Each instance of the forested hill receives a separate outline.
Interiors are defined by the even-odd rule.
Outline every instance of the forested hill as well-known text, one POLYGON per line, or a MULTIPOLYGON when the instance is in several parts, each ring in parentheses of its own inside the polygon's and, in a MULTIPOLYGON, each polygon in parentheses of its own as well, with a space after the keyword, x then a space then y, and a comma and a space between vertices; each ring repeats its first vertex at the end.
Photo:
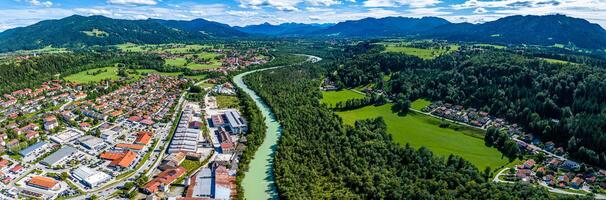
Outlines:
POLYGON ((192 42, 201 41, 214 36, 244 36, 245 34, 226 25, 218 23, 203 20, 183 21, 147 20, 130 20, 114 19, 102 16, 93 16, 87 17, 76 15, 57 20, 45 20, 30 26, 11 29, 0 33, 0 52, 24 49, 33 49, 42 48, 51 45, 54 47, 76 47, 98 45, 111 45, 125 43, 146 43, 151 44, 177 42, 192 42))
POLYGON ((172 20, 152 19, 147 20, 161 24, 165 26, 194 34, 198 33, 204 35, 222 37, 243 37, 248 36, 248 34, 231 27, 228 25, 203 19, 195 19, 190 21, 172 20))
POLYGON ((452 23, 444 19, 435 17, 413 18, 400 17, 370 18, 342 22, 326 27, 310 27, 306 29, 286 24, 276 25, 266 24, 241 28, 243 32, 256 33, 277 36, 291 36, 296 35, 310 37, 347 37, 370 38, 402 36, 429 39, 445 39, 453 41, 478 42, 509 44, 521 44, 544 45, 548 46, 558 44, 567 45, 591 49, 606 49, 606 31, 601 26, 589 22, 583 19, 569 17, 564 15, 530 16, 512 16, 481 24, 461 23, 452 23))
POLYGON ((583 48, 602 49, 606 47, 606 31, 600 25, 591 23, 583 19, 568 17, 564 15, 548 15, 546 16, 515 16, 505 17, 494 21, 481 24, 470 24, 466 23, 458 24, 450 24, 438 27, 422 34, 426 37, 453 40, 483 42, 509 44, 528 44, 547 45, 562 44, 566 45, 571 44, 583 48))

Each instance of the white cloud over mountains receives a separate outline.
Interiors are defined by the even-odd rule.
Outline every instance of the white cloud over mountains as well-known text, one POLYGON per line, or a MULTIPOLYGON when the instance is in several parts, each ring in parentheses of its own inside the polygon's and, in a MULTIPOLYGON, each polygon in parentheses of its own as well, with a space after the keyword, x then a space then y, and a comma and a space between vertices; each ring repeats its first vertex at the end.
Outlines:
POLYGON ((156 5, 158 2, 155 0, 108 0, 106 1, 110 4, 127 5, 156 5))
POLYGON ((450 0, 277 0, 224 0, 217 3, 202 3, 208 0, 189 0, 185 1, 169 0, 96 0, 102 2, 89 6, 78 6, 64 7, 66 0, 12 0, 25 8, 0 8, 0 31, 10 28, 32 24, 41 20, 60 18, 75 14, 86 15, 102 15, 114 18, 129 19, 138 19, 155 18, 185 20, 202 18, 232 25, 245 25, 269 22, 274 24, 288 22, 313 23, 333 23, 370 17, 404 16, 409 17, 438 16, 453 22, 466 22, 479 23, 493 20, 510 15, 542 15, 559 13, 575 17, 584 18, 592 22, 606 25, 606 0, 470 0, 454 3, 450 0))

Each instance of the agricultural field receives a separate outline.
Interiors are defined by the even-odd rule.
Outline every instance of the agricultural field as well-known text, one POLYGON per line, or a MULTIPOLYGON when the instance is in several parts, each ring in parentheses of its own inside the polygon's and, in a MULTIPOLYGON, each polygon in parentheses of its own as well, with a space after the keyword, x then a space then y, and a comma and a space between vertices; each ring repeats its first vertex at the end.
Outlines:
POLYGON ((235 96, 218 95, 217 97, 216 95, 217 107, 220 108, 238 108, 239 106, 239 102, 237 97, 235 96))
POLYGON ((344 102, 350 99, 361 99, 365 97, 365 95, 355 92, 351 90, 343 89, 345 90, 335 91, 322 91, 322 95, 323 97, 321 101, 321 103, 325 103, 326 104, 330 106, 328 107, 333 107, 339 102, 344 102))
POLYGON ((197 50, 213 48, 212 46, 208 45, 190 45, 168 44, 160 44, 156 45, 152 44, 139 44, 128 43, 124 44, 115 45, 119 50, 131 52, 164 52, 177 54, 182 53, 188 53, 192 51, 197 51, 197 50))
POLYGON ((177 67, 185 67, 194 70, 198 70, 213 69, 221 67, 222 63, 217 60, 212 59, 211 64, 187 63, 189 62, 184 58, 174 58, 172 59, 165 59, 166 64, 169 65, 177 67))
POLYGON ((90 83, 99 82, 107 79, 116 80, 120 78, 118 75, 118 68, 116 67, 106 67, 102 68, 97 68, 84 71, 74 74, 69 75, 64 78, 65 80, 77 83, 90 83))
POLYGON ((391 111, 392 103, 380 106, 370 106, 350 111, 336 112, 343 120, 345 124, 353 125, 356 120, 382 117, 387 125, 387 129, 388 133, 392 134, 394 142, 403 145, 407 143, 416 148, 423 146, 432 150, 435 154, 445 157, 454 154, 462 157, 481 169, 489 166, 493 169, 498 169, 509 163, 508 159, 501 154, 497 149, 485 146, 483 138, 484 133, 482 130, 450 124, 448 128, 440 128, 441 120, 430 116, 413 112, 409 112, 406 116, 401 116, 391 111))
MULTIPOLYGON (((69 75, 64 78, 65 80, 78 83, 93 83, 108 79, 113 80, 117 80, 121 77, 118 76, 118 67, 105 67, 103 68, 99 68, 91 69, 74 74, 69 75)), ((140 79, 144 73, 157 74, 167 76, 177 76, 183 73, 179 72, 159 72, 153 69, 135 69, 136 73, 131 69, 127 69, 127 73, 129 73, 129 77, 134 78, 132 79, 136 80, 140 79)), ((192 79, 197 78, 202 78, 200 79, 206 78, 202 76, 198 77, 192 76, 192 79)))
POLYGON ((391 52, 402 53, 410 55, 416 56, 423 59, 432 59, 437 57, 440 55, 456 51, 461 47, 457 45, 450 45, 449 48, 430 48, 428 49, 411 47, 403 46, 397 46, 394 44, 390 44, 385 46, 385 52, 391 52))
POLYGON ((500 45, 488 44, 474 44, 474 46, 485 47, 492 47, 496 49, 505 49, 508 47, 500 45))

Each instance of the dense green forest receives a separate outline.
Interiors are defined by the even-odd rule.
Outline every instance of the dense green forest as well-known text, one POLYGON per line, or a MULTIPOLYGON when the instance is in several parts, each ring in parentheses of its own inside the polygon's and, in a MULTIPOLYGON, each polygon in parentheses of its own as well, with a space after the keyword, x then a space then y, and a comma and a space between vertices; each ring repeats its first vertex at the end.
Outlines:
POLYGON ((538 51, 503 51, 489 48, 483 49, 464 47, 459 51, 450 55, 444 55, 432 60, 425 60, 412 56, 396 53, 380 53, 381 47, 365 44, 361 44, 351 48, 356 49, 367 49, 366 53, 338 62, 328 64, 327 68, 336 70, 331 77, 341 87, 353 87, 374 83, 379 89, 383 89, 398 103, 403 99, 412 100, 423 97, 436 101, 443 101, 477 108, 519 124, 544 141, 553 141, 559 146, 564 146, 573 158, 603 167, 606 167, 606 92, 606 70, 603 60, 594 56, 571 55, 559 55, 552 52, 543 54, 547 57, 556 57, 579 63, 560 64, 547 62, 535 57, 538 51))
POLYGON ((556 197, 544 190, 523 184, 505 185, 491 183, 491 172, 485 173, 480 172, 468 162, 456 156, 451 156, 446 159, 434 156, 427 148, 414 149, 408 146, 401 146, 393 143, 390 135, 386 133, 386 126, 381 118, 357 122, 355 127, 343 125, 340 118, 331 110, 318 102, 321 96, 318 86, 325 71, 320 68, 305 66, 296 66, 256 73, 246 76, 245 80, 270 106, 283 127, 283 132, 277 148, 275 167, 276 186, 282 199, 551 199, 556 197))

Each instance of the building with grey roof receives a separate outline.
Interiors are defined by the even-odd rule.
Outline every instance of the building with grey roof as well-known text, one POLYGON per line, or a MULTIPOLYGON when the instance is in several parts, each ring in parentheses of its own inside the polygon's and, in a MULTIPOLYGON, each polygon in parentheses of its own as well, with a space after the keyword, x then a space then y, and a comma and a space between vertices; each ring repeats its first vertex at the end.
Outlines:
POLYGON ((212 196, 212 184, 213 174, 210 168, 204 168, 198 172, 195 177, 195 181, 193 187, 193 191, 191 197, 196 198, 211 198, 212 196))
POLYGON ((89 187, 95 187, 112 178, 107 174, 103 173, 85 166, 82 166, 72 171, 72 176, 83 184, 89 187))
POLYGON ((233 109, 230 109, 225 111, 225 116, 229 125, 230 130, 231 128, 232 133, 243 133, 247 131, 248 127, 246 121, 240 115, 237 111, 233 109))
POLYGON ((104 141, 102 139, 89 135, 88 135, 79 139, 80 144, 85 147, 92 150, 98 150, 102 149, 105 145, 104 141))
POLYGON ((77 152, 77 149, 74 148, 69 146, 65 146, 48 156, 41 161, 41 163, 50 167, 53 167, 58 164, 62 162, 70 156, 71 156, 77 152))

